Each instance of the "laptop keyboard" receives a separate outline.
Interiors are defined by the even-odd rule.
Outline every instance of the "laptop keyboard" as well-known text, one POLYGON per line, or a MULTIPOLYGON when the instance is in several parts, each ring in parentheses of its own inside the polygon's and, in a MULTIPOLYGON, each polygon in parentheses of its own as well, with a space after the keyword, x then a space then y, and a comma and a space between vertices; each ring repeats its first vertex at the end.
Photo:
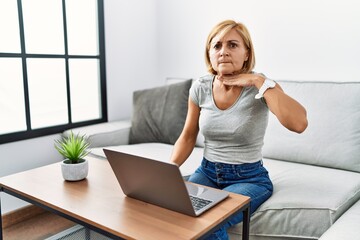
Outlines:
POLYGON ((213 201, 190 195, 190 198, 193 206, 195 210, 196 211, 197 211, 203 208, 213 202, 213 201))

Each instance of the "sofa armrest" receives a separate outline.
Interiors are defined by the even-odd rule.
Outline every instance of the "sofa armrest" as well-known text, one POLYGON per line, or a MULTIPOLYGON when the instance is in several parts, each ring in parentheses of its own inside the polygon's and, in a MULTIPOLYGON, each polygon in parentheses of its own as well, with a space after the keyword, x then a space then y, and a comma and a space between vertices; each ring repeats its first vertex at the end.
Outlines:
POLYGON ((357 202, 341 216, 319 239, 320 240, 329 240, 350 239, 358 239, 360 234, 359 221, 360 223, 360 200, 357 202))
POLYGON ((70 129, 63 132, 63 137, 68 137, 71 131, 75 134, 86 135, 91 145, 91 148, 100 147, 110 146, 123 145, 129 144, 129 137, 131 125, 131 120, 121 120, 119 121, 115 121, 97 124, 76 128, 70 129))

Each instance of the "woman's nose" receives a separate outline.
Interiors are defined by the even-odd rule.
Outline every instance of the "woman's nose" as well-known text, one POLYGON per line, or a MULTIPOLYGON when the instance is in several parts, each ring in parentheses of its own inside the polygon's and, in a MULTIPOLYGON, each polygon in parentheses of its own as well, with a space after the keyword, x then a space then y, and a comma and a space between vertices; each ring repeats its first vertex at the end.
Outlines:
POLYGON ((229 54, 226 48, 227 47, 222 47, 220 51, 220 55, 223 56, 229 56, 229 54))

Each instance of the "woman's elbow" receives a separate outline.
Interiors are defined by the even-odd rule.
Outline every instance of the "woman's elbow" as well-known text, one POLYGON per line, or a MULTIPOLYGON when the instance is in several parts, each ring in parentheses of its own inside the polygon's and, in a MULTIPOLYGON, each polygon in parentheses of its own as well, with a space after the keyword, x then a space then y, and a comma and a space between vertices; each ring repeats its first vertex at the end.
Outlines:
POLYGON ((304 132, 308 126, 307 114, 305 109, 304 108, 303 113, 301 116, 297 116, 296 120, 294 122, 292 131, 293 131, 299 134, 304 132))
POLYGON ((287 118, 279 119, 283 126, 287 128, 289 130, 293 132, 299 133, 299 134, 304 132, 306 129, 308 125, 308 121, 306 116, 306 112, 303 112, 305 113, 301 116, 292 117, 288 116, 287 118))
POLYGON ((302 119, 303 120, 297 122, 296 126, 294 127, 293 131, 300 134, 301 133, 303 133, 306 129, 308 125, 308 123, 307 118, 306 118, 302 119))

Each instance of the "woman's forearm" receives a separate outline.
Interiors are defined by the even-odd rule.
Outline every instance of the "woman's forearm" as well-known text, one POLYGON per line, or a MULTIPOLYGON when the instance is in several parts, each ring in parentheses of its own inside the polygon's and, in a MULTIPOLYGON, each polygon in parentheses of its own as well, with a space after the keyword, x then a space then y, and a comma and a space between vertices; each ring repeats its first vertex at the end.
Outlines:
POLYGON ((265 92, 264 96, 268 106, 271 112, 274 113, 281 124, 285 127, 290 130, 298 133, 302 133, 306 129, 308 124, 307 119, 307 114, 305 109, 302 105, 292 98, 285 93, 278 84, 274 89, 271 89, 265 92))
MULTIPOLYGON (((307 114, 305 108, 301 104, 291 97, 284 92, 279 84, 276 84, 274 88, 270 88, 264 92, 264 97, 268 106, 270 110, 278 119, 281 124, 285 127, 290 130, 298 133, 302 133, 306 129, 308 124, 307 119, 307 114)), ((259 75, 254 75, 253 84, 259 89, 260 89, 265 80, 265 76, 259 75)))
POLYGON ((176 142, 174 146, 172 154, 170 160, 172 162, 179 166, 181 166, 191 154, 195 145, 196 139, 195 137, 195 141, 192 139, 187 139, 187 141, 185 137, 180 137, 176 142))

